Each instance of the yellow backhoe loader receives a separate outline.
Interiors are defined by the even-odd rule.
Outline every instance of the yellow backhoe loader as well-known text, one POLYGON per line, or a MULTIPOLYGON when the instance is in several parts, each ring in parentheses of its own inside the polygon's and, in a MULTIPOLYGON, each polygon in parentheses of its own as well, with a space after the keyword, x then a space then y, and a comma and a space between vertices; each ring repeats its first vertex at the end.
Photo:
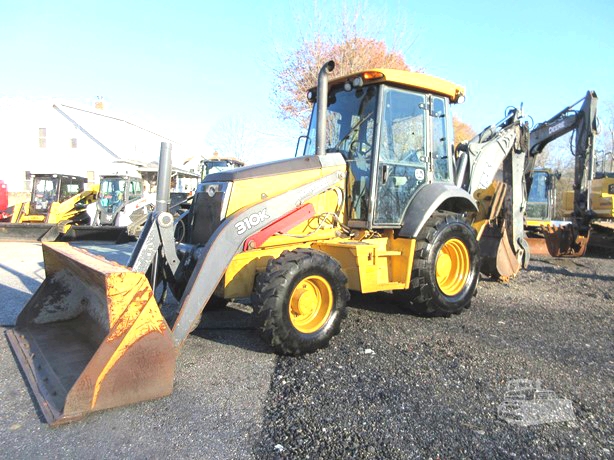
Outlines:
POLYGON ((191 331, 199 324, 202 310, 216 298, 232 299, 251 296, 264 338, 277 353, 297 355, 323 348, 340 329, 351 290, 366 293, 393 291, 408 309, 421 314, 447 316, 468 309, 477 286, 480 271, 495 277, 511 277, 529 260, 523 230, 525 156, 528 148, 528 130, 518 111, 512 109, 503 120, 454 151, 451 106, 464 98, 464 88, 447 81, 418 73, 377 68, 328 81, 335 64, 331 60, 320 69, 317 86, 307 96, 315 106, 303 156, 209 174, 199 186, 186 219, 187 234, 180 245, 174 240, 174 218, 168 211, 171 145, 162 143, 156 208, 147 222, 127 266, 115 264, 64 243, 43 244, 46 278, 19 316, 16 327, 6 334, 48 422, 54 425, 74 420, 94 411, 168 395, 172 391, 176 356, 191 331), (180 304, 173 318, 163 317, 153 289, 166 284, 180 304), (498 181, 493 181, 501 165, 504 172, 498 181))

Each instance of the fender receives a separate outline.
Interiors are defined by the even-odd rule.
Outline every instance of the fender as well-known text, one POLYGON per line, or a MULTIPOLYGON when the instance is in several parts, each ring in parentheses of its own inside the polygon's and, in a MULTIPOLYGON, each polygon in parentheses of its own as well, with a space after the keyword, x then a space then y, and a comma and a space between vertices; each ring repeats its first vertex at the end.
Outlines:
POLYGON ((416 193, 408 205, 403 220, 402 226, 399 232, 399 236, 407 238, 416 238, 428 219, 431 217, 434 212, 441 209, 456 212, 477 212, 478 210, 476 202, 468 192, 451 183, 444 183, 438 182, 425 185, 416 193))

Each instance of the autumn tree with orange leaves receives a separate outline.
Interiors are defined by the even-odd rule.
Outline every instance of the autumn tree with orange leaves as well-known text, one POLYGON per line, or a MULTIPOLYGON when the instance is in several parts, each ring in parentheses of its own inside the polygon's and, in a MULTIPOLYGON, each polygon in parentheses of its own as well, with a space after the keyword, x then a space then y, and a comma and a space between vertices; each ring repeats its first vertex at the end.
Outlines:
MULTIPOLYGON (((380 20, 384 16, 369 10, 366 3, 353 4, 347 1, 337 11, 333 4, 319 5, 323 8, 318 11, 318 5, 314 2, 315 23, 310 24, 311 29, 298 31, 302 41, 298 47, 280 55, 280 62, 276 74, 272 100, 282 118, 295 120, 302 129, 307 128, 311 111, 306 95, 308 90, 316 86, 319 70, 324 63, 330 60, 336 62, 332 78, 371 68, 389 68, 422 72, 420 67, 406 63, 404 56, 413 44, 412 40, 404 29, 408 22, 403 16, 403 12, 398 12, 399 23, 393 26, 395 41, 391 47, 383 37, 390 28, 380 20), (325 31, 341 31, 327 35, 325 31), (335 18, 335 24, 330 24, 331 18, 335 18)), ((453 121, 455 135, 453 144, 473 138, 476 133, 470 126, 455 117, 453 121)), ((297 24, 299 30, 302 24, 297 24)))
POLYGON ((461 141, 470 140, 477 134, 472 127, 456 117, 453 117, 454 143, 454 145, 458 145, 461 141))
POLYGON ((312 14, 314 18, 312 22, 303 21, 304 11, 299 16, 302 20, 297 22, 295 31, 300 38, 298 46, 279 53, 272 100, 282 118, 296 120, 302 129, 308 126, 311 109, 306 97, 307 91, 316 86, 318 73, 322 65, 329 60, 335 61, 335 69, 331 78, 370 68, 392 68, 404 70, 418 70, 412 66, 408 65, 403 57, 414 42, 405 31, 408 20, 405 16, 405 11, 395 12, 399 23, 392 25, 386 24, 380 6, 370 9, 368 2, 320 2, 314 1, 312 14))
POLYGON ((311 108, 306 97, 307 91, 317 84, 318 73, 323 63, 332 60, 336 63, 332 77, 343 75, 370 68, 392 68, 404 70, 410 70, 403 57, 398 51, 388 50, 385 43, 372 38, 356 37, 351 37, 343 43, 331 43, 318 40, 310 43, 305 43, 289 57, 286 65, 277 75, 277 84, 274 92, 280 113, 283 117, 297 120, 303 128, 307 127, 311 108))

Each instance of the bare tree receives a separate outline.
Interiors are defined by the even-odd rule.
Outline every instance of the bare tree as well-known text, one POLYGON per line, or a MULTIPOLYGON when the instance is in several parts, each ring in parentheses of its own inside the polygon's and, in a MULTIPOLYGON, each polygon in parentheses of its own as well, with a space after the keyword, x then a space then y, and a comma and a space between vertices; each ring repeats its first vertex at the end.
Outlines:
POLYGON ((211 147, 212 151, 217 151, 221 157, 234 157, 242 160, 246 160, 247 150, 249 145, 250 131, 243 119, 235 117, 229 117, 218 121, 209 131, 207 138, 207 144, 211 147))
POLYGON ((610 102, 600 102, 601 108, 599 116, 601 130, 597 139, 596 152, 596 167, 598 172, 614 172, 614 103, 610 102))

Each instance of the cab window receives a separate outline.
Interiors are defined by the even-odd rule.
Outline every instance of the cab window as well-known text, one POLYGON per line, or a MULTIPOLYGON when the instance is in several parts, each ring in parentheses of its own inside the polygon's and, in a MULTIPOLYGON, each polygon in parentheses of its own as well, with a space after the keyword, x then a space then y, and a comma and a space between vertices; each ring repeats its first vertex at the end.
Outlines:
POLYGON ((448 181, 450 178, 450 157, 451 147, 448 140, 448 135, 446 109, 446 105, 444 99, 439 97, 434 97, 432 103, 431 117, 432 125, 432 143, 433 153, 432 151, 434 178, 435 181, 448 181))

